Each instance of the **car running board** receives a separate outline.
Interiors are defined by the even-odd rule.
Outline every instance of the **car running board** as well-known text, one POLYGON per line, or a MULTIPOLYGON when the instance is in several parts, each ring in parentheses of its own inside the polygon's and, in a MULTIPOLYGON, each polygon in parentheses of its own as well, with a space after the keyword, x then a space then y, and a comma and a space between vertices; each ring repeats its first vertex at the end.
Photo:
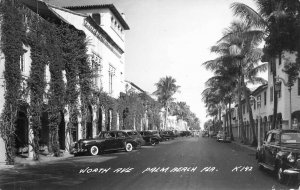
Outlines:
POLYGON ((274 171, 276 169, 274 167, 261 162, 257 163, 267 169, 274 171))

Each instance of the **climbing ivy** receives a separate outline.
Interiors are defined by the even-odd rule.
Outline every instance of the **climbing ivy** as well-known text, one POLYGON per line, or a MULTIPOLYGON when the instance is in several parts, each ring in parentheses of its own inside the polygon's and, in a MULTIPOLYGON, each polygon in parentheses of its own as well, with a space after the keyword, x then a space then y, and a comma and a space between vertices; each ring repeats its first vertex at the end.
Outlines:
POLYGON ((20 99, 21 89, 21 80, 22 80, 20 68, 20 56, 22 56, 24 52, 23 47, 22 40, 24 40, 25 32, 22 22, 22 16, 19 10, 20 6, 18 2, 7 0, 3 0, 0 5, 1 25, 1 50, 4 54, 5 68, 4 74, 5 84, 5 93, 4 97, 5 101, 3 111, 1 115, 1 121, 0 132, 1 136, 5 143, 6 155, 6 164, 13 164, 15 155, 15 122, 17 118, 18 108, 18 100, 20 99))

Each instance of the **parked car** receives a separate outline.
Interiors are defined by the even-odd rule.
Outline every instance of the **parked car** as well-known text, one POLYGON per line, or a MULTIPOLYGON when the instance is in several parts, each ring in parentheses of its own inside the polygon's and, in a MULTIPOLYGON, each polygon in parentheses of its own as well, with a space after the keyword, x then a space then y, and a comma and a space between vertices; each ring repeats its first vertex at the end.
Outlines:
POLYGON ((260 168, 266 168, 273 171, 276 175, 277 180, 282 183, 286 182, 287 179, 292 179, 289 177, 295 176, 299 183, 300 165, 300 130, 291 130, 275 129, 277 130, 272 130, 267 133, 264 140, 263 145, 259 148, 257 150, 256 158, 258 159, 258 163, 260 168))
POLYGON ((72 153, 76 156, 80 153, 89 153, 89 154, 94 156, 99 154, 105 151, 116 150, 124 150, 128 152, 132 151, 132 149, 137 147, 138 145, 126 132, 122 131, 107 131, 103 132, 99 132, 101 133, 95 138, 91 139, 82 139, 75 143, 75 146, 71 152, 72 153))
POLYGON ((140 133, 142 136, 146 143, 147 144, 151 144, 149 145, 156 146, 154 145, 159 144, 160 140, 159 139, 156 135, 152 134, 154 133, 150 131, 141 131, 140 133))
POLYGON ((187 137, 192 135, 193 134, 189 131, 181 131, 180 134, 181 137, 187 137))
POLYGON ((227 133, 228 132, 223 131, 219 131, 216 137, 218 142, 231 142, 231 138, 230 137, 227 133))
POLYGON ((155 136, 156 136, 159 141, 162 141, 163 140, 160 135, 158 130, 146 130, 150 132, 155 136))
POLYGON ((121 130, 123 131, 129 135, 129 136, 133 138, 133 139, 137 144, 137 148, 139 148, 144 145, 146 144, 146 143, 142 136, 138 131, 132 130, 121 130))
POLYGON ((159 133, 161 138, 163 139, 161 140, 166 140, 175 139, 175 135, 173 131, 160 131, 160 133, 159 133))

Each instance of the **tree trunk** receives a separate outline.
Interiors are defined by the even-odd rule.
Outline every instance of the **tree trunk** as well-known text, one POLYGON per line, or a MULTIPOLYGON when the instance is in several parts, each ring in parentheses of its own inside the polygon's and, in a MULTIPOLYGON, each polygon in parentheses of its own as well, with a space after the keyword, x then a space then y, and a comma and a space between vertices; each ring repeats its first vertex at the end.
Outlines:
POLYGON ((255 129, 253 116, 252 109, 250 104, 249 95, 247 91, 247 86, 246 88, 245 83, 243 83, 243 87, 246 103, 248 108, 250 123, 251 128, 253 136, 251 144, 253 146, 257 146, 257 138, 255 133, 255 129))
POLYGON ((234 138, 232 129, 232 125, 231 120, 232 120, 231 115, 231 101, 229 101, 229 133, 232 141, 234 141, 234 138))
MULTIPOLYGON (((273 87, 273 93, 274 91, 273 96, 274 98, 273 99, 274 103, 273 101, 273 114, 272 129, 275 129, 276 128, 277 112, 277 105, 278 103, 277 94, 275 90, 276 78, 275 79, 276 75, 276 60, 273 60, 271 63, 272 71, 273 87)), ((279 62, 281 62, 281 53, 279 53, 279 62)))
POLYGON ((246 143, 246 136, 243 120, 242 110, 241 99, 241 76, 239 76, 238 87, 238 113, 239 121, 239 125, 241 129, 242 141, 244 143, 246 143))
POLYGON ((167 128, 167 124, 168 110, 168 104, 167 102, 165 109, 166 109, 165 114, 165 125, 164 130, 168 129, 167 128))

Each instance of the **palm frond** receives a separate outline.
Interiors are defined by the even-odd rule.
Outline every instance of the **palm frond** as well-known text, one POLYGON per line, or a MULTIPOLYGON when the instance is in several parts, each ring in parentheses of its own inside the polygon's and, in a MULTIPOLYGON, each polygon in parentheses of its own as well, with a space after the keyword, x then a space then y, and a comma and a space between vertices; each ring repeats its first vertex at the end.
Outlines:
POLYGON ((242 3, 234 2, 236 3, 231 4, 231 6, 230 6, 234 13, 234 15, 239 17, 246 23, 250 25, 261 29, 265 29, 267 26, 267 24, 264 18, 257 12, 254 9, 247 5, 242 3))

